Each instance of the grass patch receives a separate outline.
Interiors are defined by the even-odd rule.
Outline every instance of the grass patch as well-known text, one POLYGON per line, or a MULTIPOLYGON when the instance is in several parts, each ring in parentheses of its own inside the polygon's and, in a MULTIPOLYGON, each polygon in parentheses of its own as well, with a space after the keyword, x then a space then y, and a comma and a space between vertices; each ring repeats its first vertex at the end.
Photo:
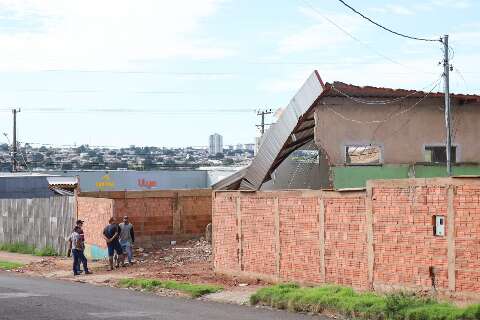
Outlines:
POLYGON ((18 268, 23 266, 25 264, 14 262, 4 261, 0 261, 0 269, 5 270, 10 270, 18 268))
POLYGON ((54 248, 50 246, 49 246, 42 248, 35 248, 34 246, 23 243, 13 243, 11 244, 5 243, 1 244, 0 245, 0 251, 5 251, 15 253, 29 254, 33 255, 42 256, 56 256, 58 255, 54 248))
POLYGON ((137 279, 129 278, 119 280, 120 287, 132 287, 145 289, 150 291, 156 288, 163 288, 177 290, 188 294, 192 297, 196 298, 206 294, 213 293, 223 290, 223 288, 219 286, 199 284, 195 284, 179 282, 171 280, 166 281, 153 279, 145 279, 139 278, 137 279))
POLYGON ((339 286, 307 287, 300 287, 295 284, 281 284, 260 289, 249 299, 252 304, 262 304, 281 309, 286 309, 291 311, 320 313, 326 310, 353 318, 381 320, 385 319, 400 320, 454 320, 458 319, 467 320, 480 319, 480 305, 473 305, 467 308, 460 308, 448 303, 440 303, 432 299, 419 297, 412 294, 402 293, 383 295, 368 292, 362 293, 355 292, 353 289, 339 286))

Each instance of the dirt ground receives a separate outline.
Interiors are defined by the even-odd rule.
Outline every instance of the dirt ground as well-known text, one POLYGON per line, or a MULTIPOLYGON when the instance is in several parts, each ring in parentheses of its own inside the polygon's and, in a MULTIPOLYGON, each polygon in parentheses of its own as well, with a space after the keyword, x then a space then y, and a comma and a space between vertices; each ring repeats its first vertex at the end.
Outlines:
MULTIPOLYGON (((247 281, 215 275, 213 270, 212 251, 211 245, 202 239, 195 241, 191 240, 182 243, 149 249, 135 248, 134 253, 134 263, 111 271, 107 270, 108 260, 89 261, 89 269, 94 273, 90 275, 72 276, 72 259, 65 257, 47 257, 34 261, 14 271, 21 274, 36 276, 88 283, 99 285, 117 286, 118 280, 124 278, 151 278, 165 280, 175 280, 185 282, 221 285, 224 289, 224 293, 212 295, 212 300, 236 303, 243 302, 263 284, 258 281, 247 281)), ((172 291, 163 289, 156 293, 162 295, 182 295, 172 291)))

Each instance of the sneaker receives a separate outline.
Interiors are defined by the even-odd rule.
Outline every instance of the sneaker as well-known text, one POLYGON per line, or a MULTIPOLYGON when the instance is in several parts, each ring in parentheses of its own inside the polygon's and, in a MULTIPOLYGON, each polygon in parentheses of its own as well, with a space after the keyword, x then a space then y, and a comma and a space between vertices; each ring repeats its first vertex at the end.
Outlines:
POLYGON ((79 273, 74 273, 74 276, 78 276, 82 274, 79 273))
POLYGON ((92 272, 87 270, 85 273, 85 274, 89 274, 87 275, 92 274, 92 272))

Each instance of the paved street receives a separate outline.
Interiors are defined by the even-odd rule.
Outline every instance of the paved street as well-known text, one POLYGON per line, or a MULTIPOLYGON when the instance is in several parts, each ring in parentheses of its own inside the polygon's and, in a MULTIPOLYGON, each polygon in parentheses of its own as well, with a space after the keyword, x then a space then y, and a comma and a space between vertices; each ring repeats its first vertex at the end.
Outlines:
POLYGON ((5 320, 10 319, 14 320, 75 319, 156 319, 181 320, 193 319, 200 320, 233 320, 260 319, 264 320, 301 319, 318 319, 311 316, 301 315, 285 312, 250 307, 176 298, 159 297, 154 295, 127 290, 107 287, 99 287, 86 284, 55 280, 17 276, 6 272, 0 272, 0 319, 5 320))

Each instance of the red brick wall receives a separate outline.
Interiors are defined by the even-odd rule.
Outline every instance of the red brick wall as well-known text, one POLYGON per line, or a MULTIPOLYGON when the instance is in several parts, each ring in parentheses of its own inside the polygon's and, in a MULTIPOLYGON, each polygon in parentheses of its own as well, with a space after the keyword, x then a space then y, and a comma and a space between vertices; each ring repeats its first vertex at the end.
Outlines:
POLYGON ((207 197, 203 196, 182 196, 179 198, 179 202, 181 209, 181 227, 182 233, 196 235, 203 235, 205 232, 205 228, 212 220, 212 206, 211 195, 207 197))
POLYGON ((456 190, 456 195, 454 200, 455 216, 455 241, 456 263, 456 291, 480 292, 480 186, 473 186, 465 185, 459 186, 456 190))
POLYGON ((212 242, 214 261, 214 268, 217 270, 228 270, 232 272, 240 271, 238 248, 239 242, 237 236, 238 232, 238 228, 236 210, 236 197, 222 197, 215 198, 213 202, 212 225, 212 242))
POLYGON ((272 198, 258 198, 253 196, 241 198, 240 207, 241 205, 242 251, 243 253, 241 261, 243 265, 243 270, 247 272, 266 274, 276 274, 275 252, 274 205, 272 198))
POLYGON ((439 179, 416 179, 369 182, 369 191, 363 193, 307 191, 250 192, 215 192, 213 211, 214 264, 216 272, 258 277, 276 281, 295 281, 311 283, 335 283, 361 289, 423 288, 430 289, 432 285, 430 267, 434 268, 436 289, 443 291, 454 290, 458 293, 480 293, 480 180, 443 178, 439 179), (446 219, 446 237, 434 236, 433 215, 443 215, 446 219), (241 228, 237 226, 237 212, 240 216, 241 228), (453 224, 455 230, 449 230, 448 224, 453 224), (323 229, 321 224, 323 211, 323 229), (237 208, 237 197, 240 204, 237 208), (454 221, 448 221, 454 216, 454 221))
POLYGON ((280 233, 280 277, 288 281, 321 282, 320 271, 320 257, 319 252, 320 248, 319 233, 319 206, 317 198, 313 197, 304 197, 280 195, 279 199, 280 233))
MULTIPOLYGON (((204 235, 207 224, 211 222, 212 209, 212 199, 211 190, 187 190, 183 191, 153 191, 131 192, 104 192, 80 194, 81 202, 89 205, 79 206, 79 216, 90 215, 95 218, 97 212, 103 212, 103 203, 110 203, 113 208, 108 215, 114 215, 119 223, 126 214, 134 226, 136 243, 138 246, 149 247, 162 241, 181 240, 204 235)), ((101 213, 98 216, 103 219, 101 213)))
POLYGON ((113 200, 111 199, 83 197, 78 197, 78 219, 84 220, 84 224, 83 227, 86 240, 86 243, 98 246, 102 248, 106 248, 106 243, 102 236, 104 227, 108 224, 108 220, 113 216, 113 200))
POLYGON ((123 216, 127 215, 134 228, 137 246, 149 246, 154 243, 163 239, 167 236, 173 234, 173 212, 174 198, 128 198, 126 199, 115 199, 114 209, 115 215, 120 222, 123 216))
POLYGON ((324 199, 325 213, 325 258, 326 282, 350 286, 357 288, 368 288, 367 260, 366 222, 365 213, 365 198, 338 197, 324 199))
POLYGON ((447 188, 438 186, 417 186, 419 187, 389 188, 373 188, 372 198, 375 258, 375 283, 380 284, 410 286, 416 286, 426 288, 431 287, 432 281, 430 277, 429 267, 436 267, 436 274, 437 288, 448 289, 447 258, 447 237, 436 237, 433 233, 433 215, 447 215, 447 188))

